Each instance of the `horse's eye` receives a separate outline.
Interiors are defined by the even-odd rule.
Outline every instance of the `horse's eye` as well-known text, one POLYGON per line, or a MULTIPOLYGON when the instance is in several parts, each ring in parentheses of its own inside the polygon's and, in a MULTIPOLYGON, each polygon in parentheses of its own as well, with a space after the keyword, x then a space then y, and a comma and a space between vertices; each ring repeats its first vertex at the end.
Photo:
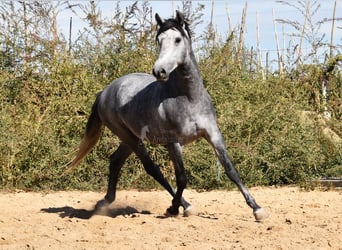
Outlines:
POLYGON ((175 40, 175 43, 178 44, 181 42, 181 38, 177 37, 175 40))

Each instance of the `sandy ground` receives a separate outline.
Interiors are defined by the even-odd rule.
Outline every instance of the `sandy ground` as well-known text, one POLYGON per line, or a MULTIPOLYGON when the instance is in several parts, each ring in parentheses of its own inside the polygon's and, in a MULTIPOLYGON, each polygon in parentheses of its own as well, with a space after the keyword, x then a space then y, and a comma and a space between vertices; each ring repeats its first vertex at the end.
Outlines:
POLYGON ((165 210, 170 204, 171 198, 166 191, 159 191, 141 192, 133 190, 127 191, 118 191, 117 200, 108 209, 101 212, 94 213, 94 205, 105 194, 93 192, 79 192, 69 191, 46 193, 16 192, 0 192, 1 211, 0 216, 0 249, 155 249, 342 249, 342 190, 304 192, 295 187, 284 187, 282 188, 252 188, 251 192, 259 203, 264 206, 270 214, 269 219, 263 222, 256 222, 250 209, 245 203, 240 193, 236 191, 224 191, 198 192, 191 190, 185 191, 185 197, 194 207, 193 215, 189 217, 180 216, 176 217, 167 217, 163 216, 165 210))

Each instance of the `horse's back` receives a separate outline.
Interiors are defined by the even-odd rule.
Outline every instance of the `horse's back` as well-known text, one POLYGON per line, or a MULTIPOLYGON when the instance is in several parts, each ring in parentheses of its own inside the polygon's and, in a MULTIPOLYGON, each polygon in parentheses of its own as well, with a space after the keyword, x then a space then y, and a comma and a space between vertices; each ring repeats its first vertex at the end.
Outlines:
POLYGON ((138 93, 148 85, 155 81, 155 77, 151 75, 144 73, 133 73, 121 77, 115 80, 103 90, 101 100, 103 104, 108 105, 114 105, 117 107, 123 106, 128 102, 138 93))
MULTIPOLYGON (((155 77, 151 75, 144 73, 133 73, 121 77, 115 80, 104 89, 100 95, 98 110, 102 120, 111 130, 115 130, 111 127, 119 122, 124 122, 123 118, 128 115, 125 107, 130 106, 135 102, 136 96, 148 86, 156 81, 155 77)), ((143 103, 142 103, 139 104, 140 108, 143 103)))

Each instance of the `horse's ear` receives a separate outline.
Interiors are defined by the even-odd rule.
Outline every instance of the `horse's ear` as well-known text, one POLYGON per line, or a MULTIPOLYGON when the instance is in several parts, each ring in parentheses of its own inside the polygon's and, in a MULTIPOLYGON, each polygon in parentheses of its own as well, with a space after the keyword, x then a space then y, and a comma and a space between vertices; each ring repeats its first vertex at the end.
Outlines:
POLYGON ((164 21, 158 14, 157 12, 155 15, 155 17, 156 21, 159 26, 163 26, 161 25, 165 22, 164 21))
POLYGON ((176 20, 182 27, 184 24, 184 16, 183 15, 180 11, 176 10, 176 20))

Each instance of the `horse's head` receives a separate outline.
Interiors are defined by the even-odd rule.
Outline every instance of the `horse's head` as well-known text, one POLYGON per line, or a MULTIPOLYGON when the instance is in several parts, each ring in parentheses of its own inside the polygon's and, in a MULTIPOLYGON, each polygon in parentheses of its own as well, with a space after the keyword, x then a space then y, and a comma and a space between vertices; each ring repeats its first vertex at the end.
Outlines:
POLYGON ((176 19, 168 19, 164 21, 157 13, 155 16, 156 20, 159 27, 156 38, 160 48, 159 56, 153 67, 153 75, 160 81, 167 81, 171 72, 183 63, 189 56, 191 48, 191 41, 190 32, 188 24, 184 18, 183 14, 176 10, 176 19))

